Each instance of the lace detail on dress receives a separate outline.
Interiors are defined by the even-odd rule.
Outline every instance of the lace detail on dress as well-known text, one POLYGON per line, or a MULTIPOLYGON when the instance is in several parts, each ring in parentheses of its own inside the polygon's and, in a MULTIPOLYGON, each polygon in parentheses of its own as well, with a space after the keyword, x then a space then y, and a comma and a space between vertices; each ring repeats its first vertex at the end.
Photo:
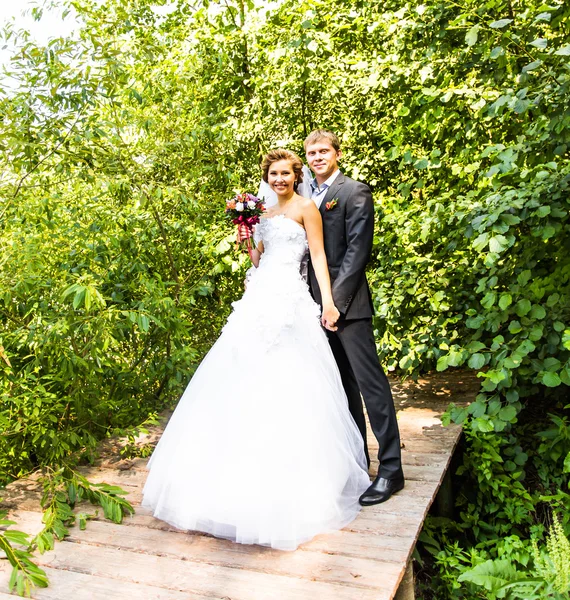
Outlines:
POLYGON ((308 247, 306 233, 302 226, 295 221, 282 215, 274 217, 262 219, 255 229, 254 238, 258 242, 263 240, 264 250, 258 268, 249 270, 247 277, 247 288, 242 298, 232 304, 234 309, 223 331, 232 330, 232 339, 247 339, 253 335, 262 339, 266 347, 275 345, 285 336, 296 336, 302 328, 294 327, 295 323, 311 321, 319 328, 320 309, 311 296, 306 282, 300 272, 300 265, 308 247))

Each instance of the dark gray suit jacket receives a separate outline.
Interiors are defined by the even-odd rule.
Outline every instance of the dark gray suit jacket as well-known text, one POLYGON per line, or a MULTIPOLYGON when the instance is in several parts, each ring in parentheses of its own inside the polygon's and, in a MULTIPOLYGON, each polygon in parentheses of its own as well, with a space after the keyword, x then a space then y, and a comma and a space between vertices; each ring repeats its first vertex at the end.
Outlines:
MULTIPOLYGON (((336 306, 346 319, 370 318, 373 314, 373 306, 365 272, 366 267, 371 255, 374 231, 374 207, 370 189, 364 184, 351 179, 339 173, 324 198, 320 207, 320 211, 323 218, 324 246, 331 279, 333 299, 336 306), (331 209, 326 211, 326 203, 337 199, 337 204, 331 209)), ((309 280, 312 292, 317 303, 322 304, 320 291, 312 265, 309 263, 309 280)))

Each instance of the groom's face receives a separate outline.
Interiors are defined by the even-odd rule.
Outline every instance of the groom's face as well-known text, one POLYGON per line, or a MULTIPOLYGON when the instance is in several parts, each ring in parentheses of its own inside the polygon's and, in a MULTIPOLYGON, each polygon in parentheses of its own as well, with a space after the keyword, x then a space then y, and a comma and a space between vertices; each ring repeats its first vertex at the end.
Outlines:
POLYGON ((341 151, 336 151, 327 139, 324 138, 306 146, 306 158, 309 166, 315 175, 317 182, 320 184, 326 181, 338 168, 338 160, 341 155, 341 151))

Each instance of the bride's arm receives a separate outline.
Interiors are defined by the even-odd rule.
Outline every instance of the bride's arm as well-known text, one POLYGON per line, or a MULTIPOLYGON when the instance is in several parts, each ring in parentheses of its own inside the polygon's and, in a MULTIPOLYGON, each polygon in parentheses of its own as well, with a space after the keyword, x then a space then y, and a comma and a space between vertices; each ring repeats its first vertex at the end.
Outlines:
POLYGON ((249 255, 251 260, 253 264, 256 268, 258 267, 261 255, 264 251, 263 242, 259 241, 256 246, 256 248, 251 248, 249 251, 249 255))
POLYGON ((329 272, 324 249, 322 218, 320 213, 312 200, 303 203, 303 224, 306 231, 311 261, 319 286, 321 293, 323 311, 321 319, 323 326, 332 331, 336 330, 335 324, 340 315, 339 311, 334 304, 331 289, 329 272))

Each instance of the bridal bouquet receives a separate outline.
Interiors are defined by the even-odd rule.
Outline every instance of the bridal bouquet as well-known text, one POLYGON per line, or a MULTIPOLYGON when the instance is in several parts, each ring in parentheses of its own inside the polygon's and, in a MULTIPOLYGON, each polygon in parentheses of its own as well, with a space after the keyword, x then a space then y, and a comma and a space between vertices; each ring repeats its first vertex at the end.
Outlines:
POLYGON ((243 193, 230 200, 226 201, 226 217, 238 226, 237 233, 237 245, 249 250, 252 246, 251 239, 253 236, 253 226, 259 223, 260 217, 265 210, 264 201, 248 193, 243 193))

